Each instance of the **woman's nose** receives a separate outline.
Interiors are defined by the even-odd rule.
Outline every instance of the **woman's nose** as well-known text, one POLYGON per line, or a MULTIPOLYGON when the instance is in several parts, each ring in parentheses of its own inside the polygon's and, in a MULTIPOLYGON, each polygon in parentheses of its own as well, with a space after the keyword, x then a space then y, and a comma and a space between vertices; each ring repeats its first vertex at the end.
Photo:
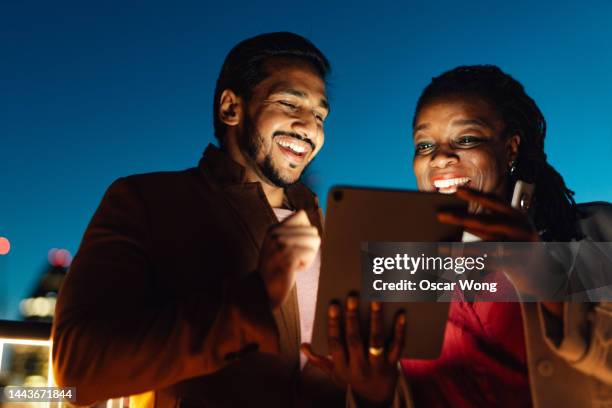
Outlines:
POLYGON ((460 160, 456 154, 452 149, 445 147, 441 147, 432 154, 431 159, 430 165, 433 167, 442 168, 455 164, 460 160))

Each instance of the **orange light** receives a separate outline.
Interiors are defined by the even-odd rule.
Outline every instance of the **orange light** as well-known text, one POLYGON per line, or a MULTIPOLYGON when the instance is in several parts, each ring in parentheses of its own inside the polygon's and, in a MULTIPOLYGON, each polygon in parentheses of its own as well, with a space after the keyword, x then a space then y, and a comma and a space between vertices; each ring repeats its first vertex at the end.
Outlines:
POLYGON ((70 252, 64 249, 52 248, 48 253, 48 259, 49 263, 53 266, 69 267, 71 263, 72 259, 70 252))
POLYGON ((3 237, 0 237, 0 255, 5 255, 9 253, 11 247, 10 242, 7 238, 3 237))

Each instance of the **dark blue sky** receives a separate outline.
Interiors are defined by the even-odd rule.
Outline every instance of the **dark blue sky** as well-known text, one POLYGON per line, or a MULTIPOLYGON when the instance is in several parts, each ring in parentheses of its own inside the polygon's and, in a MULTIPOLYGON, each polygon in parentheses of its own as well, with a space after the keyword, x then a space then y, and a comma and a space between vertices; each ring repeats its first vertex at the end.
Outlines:
POLYGON ((326 144, 313 166, 318 193, 324 197, 331 184, 351 184, 415 188, 411 167, 410 122, 416 99, 431 77, 460 64, 495 63, 520 80, 544 112, 549 124, 546 147, 551 163, 560 170, 579 201, 612 200, 609 160, 612 155, 612 54, 610 50, 612 2, 590 2, 590 6, 557 2, 477 2, 463 1, 334 3, 318 2, 165 2, 76 2, 23 1, 1 3, 0 14, 0 233, 12 241, 12 252, 0 258, 0 317, 15 317, 18 303, 36 281, 51 247, 64 247, 75 252, 83 232, 106 187, 117 177, 140 172, 181 169, 195 165, 207 143, 212 142, 212 92, 224 55, 241 39, 264 32, 286 30, 307 36, 326 53, 334 66, 329 91, 333 111, 326 124, 326 144))

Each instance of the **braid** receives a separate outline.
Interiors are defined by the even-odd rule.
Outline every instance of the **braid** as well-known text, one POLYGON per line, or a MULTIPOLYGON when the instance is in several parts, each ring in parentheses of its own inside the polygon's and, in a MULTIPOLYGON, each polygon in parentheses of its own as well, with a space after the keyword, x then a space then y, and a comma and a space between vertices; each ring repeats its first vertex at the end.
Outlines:
POLYGON ((578 237, 575 230, 576 214, 576 204, 573 197, 574 192, 568 189, 562 177, 547 161, 547 157, 544 151, 544 141, 546 133, 546 121, 534 100, 528 96, 520 83, 497 67, 492 65, 476 65, 474 66, 461 66, 432 79, 431 84, 426 87, 418 101, 413 124, 417 115, 425 105, 435 99, 452 95, 474 95, 484 99, 497 109, 505 123, 507 135, 518 133, 521 138, 515 172, 510 178, 511 186, 519 179, 536 184, 534 203, 534 222, 537 229, 543 232, 544 240, 567 241, 578 237))

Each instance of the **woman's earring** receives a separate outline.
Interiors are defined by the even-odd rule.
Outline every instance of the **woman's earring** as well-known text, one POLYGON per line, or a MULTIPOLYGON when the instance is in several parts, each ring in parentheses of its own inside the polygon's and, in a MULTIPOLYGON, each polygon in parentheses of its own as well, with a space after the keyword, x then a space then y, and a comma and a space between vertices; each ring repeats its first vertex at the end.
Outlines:
POLYGON ((509 165, 509 173, 512 177, 516 171, 516 160, 512 160, 509 165))

